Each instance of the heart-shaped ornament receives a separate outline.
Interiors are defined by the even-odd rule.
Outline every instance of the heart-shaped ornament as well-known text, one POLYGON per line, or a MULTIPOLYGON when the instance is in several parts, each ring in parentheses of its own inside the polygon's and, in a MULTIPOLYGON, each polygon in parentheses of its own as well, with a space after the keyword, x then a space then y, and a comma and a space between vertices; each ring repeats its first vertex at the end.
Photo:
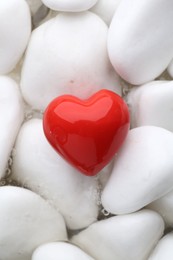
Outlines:
POLYGON ((43 126, 44 132, 49 142, 57 152, 73 166, 86 175, 91 176, 95 175, 105 166, 109 163, 122 144, 129 130, 129 114, 127 105, 120 96, 111 91, 105 90, 101 90, 88 99, 83 100, 71 95, 66 95, 60 96, 53 100, 48 106, 44 114, 43 121, 43 126))

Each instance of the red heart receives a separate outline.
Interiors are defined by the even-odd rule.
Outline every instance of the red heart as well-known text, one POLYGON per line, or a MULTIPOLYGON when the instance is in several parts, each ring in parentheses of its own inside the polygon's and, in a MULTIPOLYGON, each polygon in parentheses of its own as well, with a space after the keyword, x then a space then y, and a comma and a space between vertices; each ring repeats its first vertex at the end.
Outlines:
POLYGON ((86 175, 92 176, 97 174, 101 169, 109 163, 122 144, 129 130, 129 116, 128 107, 121 97, 111 91, 105 90, 101 90, 88 99, 86 100, 82 100, 76 97, 69 95, 65 95, 58 97, 51 102, 44 113, 43 124, 44 132, 49 142, 60 155, 64 158, 72 165, 86 175))

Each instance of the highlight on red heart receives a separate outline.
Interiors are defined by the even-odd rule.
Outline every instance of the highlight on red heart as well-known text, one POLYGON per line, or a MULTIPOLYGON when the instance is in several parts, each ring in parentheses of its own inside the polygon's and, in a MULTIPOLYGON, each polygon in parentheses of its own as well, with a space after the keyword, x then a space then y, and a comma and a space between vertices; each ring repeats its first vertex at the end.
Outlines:
POLYGON ((126 137, 129 129, 130 119, 128 108, 124 100, 118 95, 111 91, 103 89, 99 91, 87 99, 83 100, 71 95, 63 95, 56 98, 50 103, 45 111, 43 119, 43 127, 46 138, 55 150, 68 162, 82 173, 88 176, 93 176, 100 172, 111 160, 120 148, 126 137))

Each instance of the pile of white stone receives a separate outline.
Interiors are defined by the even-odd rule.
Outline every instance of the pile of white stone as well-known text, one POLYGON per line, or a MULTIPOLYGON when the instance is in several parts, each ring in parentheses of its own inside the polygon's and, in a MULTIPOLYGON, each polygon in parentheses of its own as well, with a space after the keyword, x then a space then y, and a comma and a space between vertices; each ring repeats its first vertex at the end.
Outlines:
POLYGON ((173 260, 173 235, 171 231, 173 226, 173 83, 173 16, 173 0, 41 0, 0 0, 0 7, 0 186, 0 260, 90 260, 173 260), (104 87, 124 96, 128 104, 131 115, 131 129, 122 147, 112 162, 95 177, 88 177, 81 174, 62 159, 47 142, 42 130, 42 113, 50 101, 57 96, 69 93, 85 99, 104 87))

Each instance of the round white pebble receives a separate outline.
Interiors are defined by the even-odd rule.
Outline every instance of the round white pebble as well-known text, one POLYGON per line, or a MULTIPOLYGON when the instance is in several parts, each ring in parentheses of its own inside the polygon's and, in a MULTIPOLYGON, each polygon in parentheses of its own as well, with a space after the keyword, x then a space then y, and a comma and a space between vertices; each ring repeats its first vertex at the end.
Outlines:
POLYGON ((98 199, 97 181, 93 176, 93 178, 85 176, 72 167, 59 156, 50 145, 46 139, 43 132, 42 120, 34 119, 25 123, 22 127, 18 136, 15 147, 16 152, 13 161, 13 177, 20 183, 28 187, 32 190, 46 198, 57 208, 58 208, 65 218, 67 224, 70 229, 79 229, 87 226, 97 219, 98 212, 97 197, 98 199))
POLYGON ((31 260, 58 260, 56 259, 63 260, 94 260, 93 258, 88 255, 79 248, 69 243, 62 242, 59 242, 55 243, 51 243, 43 245, 36 249, 36 250, 33 255, 31 260))
POLYGON ((103 191, 101 200, 104 207, 107 211, 116 214, 124 214, 133 212, 143 207, 167 193, 172 189, 173 185, 173 142, 173 135, 170 131, 154 126, 144 126, 131 129, 126 139, 115 160, 113 171, 103 191))
POLYGON ((31 20, 29 8, 25 0, 7 0, 3 1, 0 1, 0 33, 1 37, 0 44, 0 74, 6 74, 13 70, 23 54, 28 42, 31 30, 31 20))
POLYGON ((131 126, 132 128, 144 125, 153 125, 161 127, 173 132, 173 120, 169 120, 173 117, 173 81, 163 81, 154 81, 144 85, 132 89, 129 93, 127 97, 127 101, 130 108, 131 116, 131 126))
POLYGON ((57 11, 72 12, 79 12, 84 11, 89 9, 93 6, 95 5, 98 0, 42 0, 43 3, 50 8, 57 11))
POLYGON ((61 215, 39 196, 31 191, 21 188, 15 187, 5 186, 0 188, 0 256, 1 260, 30 260, 33 252, 38 246, 42 244, 47 242, 51 242, 61 240, 67 240, 66 230, 64 221, 61 215))
POLYGON ((56 17, 43 24, 33 32, 24 63, 23 65, 21 79, 21 90, 26 101, 34 108, 42 110, 45 109, 49 102, 57 96, 65 94, 72 94, 82 98, 87 98, 100 89, 105 88, 113 90, 119 94, 121 94, 121 89, 119 80, 112 67, 108 58, 106 43, 107 41, 107 33, 108 29, 104 22, 96 15, 90 12, 84 12, 82 13, 68 14, 66 13, 57 15, 56 17))
POLYGON ((0 76, 0 123, 0 175, 0 179, 5 176, 5 171, 6 169, 9 156, 14 144, 17 135, 20 127, 22 123, 24 115, 24 111, 23 104, 20 92, 19 93, 19 88, 15 81, 14 82, 11 78, 4 76, 0 76))
POLYGON ((89 227, 72 238, 72 242, 76 244, 95 259, 103 260, 107 259, 112 260, 146 260, 148 255, 156 244, 163 234, 164 228, 164 223, 161 217, 156 213, 152 211, 148 210, 142 210, 142 211, 128 215, 112 217, 106 220, 103 220, 93 224, 89 227))
POLYGON ((173 258, 173 232, 172 232, 168 234, 162 238, 159 242, 151 255, 148 260, 172 260, 173 258))
POLYGON ((115 69, 123 79, 135 85, 143 84, 156 78, 167 68, 173 56, 173 1, 171 0, 154 0, 150 1, 142 0, 122 0, 119 5, 111 24, 108 39, 108 50, 111 61, 115 69))

